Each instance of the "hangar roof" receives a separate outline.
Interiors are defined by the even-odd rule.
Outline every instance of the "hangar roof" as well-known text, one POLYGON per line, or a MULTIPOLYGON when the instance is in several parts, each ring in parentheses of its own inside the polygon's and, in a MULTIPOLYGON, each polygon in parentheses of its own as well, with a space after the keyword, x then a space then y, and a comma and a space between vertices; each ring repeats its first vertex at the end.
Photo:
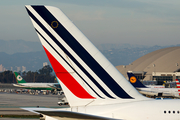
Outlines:
POLYGON ((145 74, 149 74, 152 75, 152 72, 173 72, 177 71, 180 67, 180 47, 178 46, 176 47, 170 47, 158 50, 155 51, 147 54, 134 61, 132 64, 125 67, 126 66, 116 66, 117 69, 126 76, 125 73, 125 72, 130 71, 143 71, 147 73, 145 74))

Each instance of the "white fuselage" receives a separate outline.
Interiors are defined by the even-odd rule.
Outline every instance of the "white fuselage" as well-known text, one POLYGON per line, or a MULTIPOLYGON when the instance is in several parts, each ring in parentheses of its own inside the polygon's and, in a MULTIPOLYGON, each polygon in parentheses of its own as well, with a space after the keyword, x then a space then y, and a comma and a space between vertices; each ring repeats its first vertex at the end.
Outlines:
POLYGON ((137 88, 140 93, 143 94, 150 95, 151 96, 155 96, 153 95, 158 96, 159 93, 162 93, 162 96, 167 97, 179 97, 179 93, 178 88, 137 88))
POLYGON ((146 85, 146 87, 151 88, 166 88, 162 85, 146 85))
POLYGON ((34 89, 32 88, 37 89, 48 89, 49 88, 50 89, 56 86, 53 85, 57 84, 59 83, 22 83, 20 84, 13 84, 14 86, 28 89, 34 89))
POLYGON ((140 101, 128 103, 115 104, 107 105, 92 106, 84 107, 78 107, 70 108, 69 111, 79 112, 82 113, 100 116, 111 118, 127 120, 180 120, 180 100, 156 100, 152 99, 154 100, 140 101))

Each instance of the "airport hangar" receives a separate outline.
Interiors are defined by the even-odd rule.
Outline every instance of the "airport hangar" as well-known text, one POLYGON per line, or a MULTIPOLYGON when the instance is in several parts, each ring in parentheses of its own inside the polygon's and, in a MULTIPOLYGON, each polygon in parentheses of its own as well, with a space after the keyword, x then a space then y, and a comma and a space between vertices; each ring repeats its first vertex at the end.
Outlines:
POLYGON ((175 46, 177 47, 171 47, 165 48, 158 50, 154 51, 143 56, 128 65, 120 65, 115 67, 124 75, 124 77, 128 79, 127 74, 128 71, 130 71, 135 74, 138 78, 139 79, 145 81, 156 81, 156 83, 160 85, 164 83, 164 81, 168 82, 172 82, 176 80, 174 79, 180 79, 180 46, 175 46))

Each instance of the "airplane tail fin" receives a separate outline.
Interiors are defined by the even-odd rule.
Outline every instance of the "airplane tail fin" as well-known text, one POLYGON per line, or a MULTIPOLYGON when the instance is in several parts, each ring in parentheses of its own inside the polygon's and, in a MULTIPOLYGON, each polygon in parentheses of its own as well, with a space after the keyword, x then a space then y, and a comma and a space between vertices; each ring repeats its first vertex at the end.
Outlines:
POLYGON ((14 72, 14 74, 16 78, 17 83, 21 84, 22 83, 26 83, 26 81, 16 72, 14 72))
POLYGON ((146 88, 146 86, 140 82, 136 76, 132 73, 128 72, 127 75, 128 73, 129 80, 131 84, 135 87, 140 88, 146 88))
POLYGON ((176 82, 177 88, 180 88, 180 83, 178 79, 176 79, 176 82))
POLYGON ((140 94, 119 72, 100 52, 82 33, 66 16, 60 9, 54 7, 48 6, 25 6, 28 13, 36 31, 50 62, 57 77, 66 96, 70 106, 83 106, 99 104, 108 104, 111 102, 116 102, 119 100, 123 101, 136 100, 142 100, 147 99, 140 94))
POLYGON ((178 89, 179 97, 180 95, 180 83, 179 79, 176 79, 176 84, 178 89))

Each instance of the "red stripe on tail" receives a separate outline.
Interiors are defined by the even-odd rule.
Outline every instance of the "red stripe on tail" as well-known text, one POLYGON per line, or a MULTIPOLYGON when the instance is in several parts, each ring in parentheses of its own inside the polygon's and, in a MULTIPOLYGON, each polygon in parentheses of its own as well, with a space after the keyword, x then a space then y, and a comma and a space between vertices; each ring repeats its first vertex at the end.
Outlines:
POLYGON ((88 99, 95 99, 95 97, 91 96, 80 84, 76 81, 64 67, 55 59, 47 49, 43 46, 46 53, 49 59, 54 71, 56 74, 56 75, 61 81, 73 94, 79 98, 88 99))

